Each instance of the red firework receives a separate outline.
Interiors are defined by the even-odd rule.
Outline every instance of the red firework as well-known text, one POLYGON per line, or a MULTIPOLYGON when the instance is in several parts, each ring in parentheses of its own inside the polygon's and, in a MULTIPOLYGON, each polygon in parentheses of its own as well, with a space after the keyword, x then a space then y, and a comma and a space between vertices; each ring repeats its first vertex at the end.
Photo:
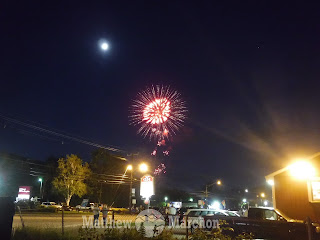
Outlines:
POLYGON ((182 101, 178 92, 173 90, 168 86, 159 86, 153 87, 152 87, 140 92, 137 99, 133 101, 133 104, 130 110, 131 114, 129 117, 130 121, 130 124, 139 126, 138 133, 145 137, 149 136, 150 139, 155 139, 159 140, 170 137, 172 135, 182 126, 186 118, 186 114, 187 110, 184 101, 182 101))
POLYGON ((156 99, 145 107, 143 111, 143 120, 147 122, 147 123, 156 124, 161 124, 167 121, 171 111, 171 103, 165 98, 161 98, 163 99, 156 99))

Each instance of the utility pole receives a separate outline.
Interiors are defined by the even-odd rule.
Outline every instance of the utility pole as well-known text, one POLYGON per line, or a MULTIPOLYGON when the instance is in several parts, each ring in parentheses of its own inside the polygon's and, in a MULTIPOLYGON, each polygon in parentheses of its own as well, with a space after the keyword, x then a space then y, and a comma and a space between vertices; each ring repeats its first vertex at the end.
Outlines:
POLYGON ((222 184, 220 180, 217 180, 217 181, 210 184, 206 185, 205 196, 205 198, 208 198, 208 187, 215 185, 221 186, 220 185, 222 184))
MULTIPOLYGON (((132 165, 129 165, 126 169, 131 171, 130 176, 130 182, 129 197, 129 208, 131 212, 132 202, 132 192, 133 176, 133 169, 132 165)), ((139 152, 137 153, 132 153, 129 155, 126 156, 131 157, 132 164, 134 163, 134 156, 139 156, 139 152)))
POLYGON ((205 196, 206 200, 208 197, 208 185, 206 185, 205 196))
POLYGON ((133 176, 133 172, 132 174, 133 170, 131 170, 130 179, 130 185, 129 200, 129 209, 131 212, 132 202, 132 188, 133 176))

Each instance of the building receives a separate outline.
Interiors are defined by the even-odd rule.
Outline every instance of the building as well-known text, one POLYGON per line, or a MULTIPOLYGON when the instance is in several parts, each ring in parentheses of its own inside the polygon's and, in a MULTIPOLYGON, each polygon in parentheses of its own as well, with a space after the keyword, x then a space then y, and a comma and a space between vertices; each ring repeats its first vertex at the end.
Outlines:
POLYGON ((273 207, 290 219, 305 220, 308 216, 314 221, 320 222, 320 170, 320 161, 319 157, 305 161, 299 161, 285 168, 281 169, 266 176, 266 180, 272 187, 273 207))

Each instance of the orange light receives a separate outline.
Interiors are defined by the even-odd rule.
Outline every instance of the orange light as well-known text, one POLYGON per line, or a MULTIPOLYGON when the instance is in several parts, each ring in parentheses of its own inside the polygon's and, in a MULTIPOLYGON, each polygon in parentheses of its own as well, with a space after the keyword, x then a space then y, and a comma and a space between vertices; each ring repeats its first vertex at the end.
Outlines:
POLYGON ((141 163, 143 164, 140 164, 139 169, 141 172, 147 172, 148 171, 148 167, 145 163, 141 163))
POLYGON ((316 174, 316 170, 312 165, 312 164, 306 161, 297 161, 288 167, 291 175, 292 176, 298 179, 305 179, 314 177, 316 174))

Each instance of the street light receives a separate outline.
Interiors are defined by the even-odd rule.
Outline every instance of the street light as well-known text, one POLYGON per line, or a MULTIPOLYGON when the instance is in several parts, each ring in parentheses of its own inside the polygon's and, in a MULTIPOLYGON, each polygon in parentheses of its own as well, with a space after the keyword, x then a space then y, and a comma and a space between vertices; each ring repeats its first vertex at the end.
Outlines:
POLYGON ((143 164, 140 164, 139 169, 141 172, 147 172, 148 171, 148 167, 145 163, 141 163, 143 164))
POLYGON ((193 198, 190 198, 189 201, 192 202, 193 202, 193 198))
POLYGON ((165 196, 164 198, 165 202, 168 200, 168 197, 165 196))
POLYGON ((218 201, 214 201, 211 206, 213 209, 220 209, 221 207, 220 206, 220 202, 218 201))
POLYGON ((217 180, 217 182, 214 182, 211 184, 206 185, 205 196, 205 198, 208 198, 208 187, 213 186, 215 184, 219 186, 222 184, 221 180, 217 180))
POLYGON ((38 180, 40 183, 40 196, 42 200, 42 185, 43 179, 42 178, 38 178, 38 180))
POLYGON ((244 198, 242 201, 244 203, 248 202, 246 201, 248 200, 244 198))
MULTIPOLYGON (((133 175, 133 167, 131 164, 127 166, 126 171, 130 171, 130 187, 129 191, 130 189, 129 196, 129 207, 131 210, 132 204, 132 191, 133 175)), ((148 170, 148 166, 144 163, 143 163, 139 165, 139 170, 142 172, 147 172, 148 170)))
POLYGON ((274 180, 273 179, 269 179, 268 181, 267 179, 267 183, 271 186, 275 185, 274 184, 274 180))
POLYGON ((263 198, 265 197, 265 193, 262 192, 260 195, 262 199, 263 198))
POLYGON ((300 180, 314 177, 316 174, 316 170, 312 165, 310 162, 304 161, 297 161, 288 167, 291 175, 292 176, 300 180))
POLYGON ((245 192, 248 193, 248 189, 245 189, 245 192))

